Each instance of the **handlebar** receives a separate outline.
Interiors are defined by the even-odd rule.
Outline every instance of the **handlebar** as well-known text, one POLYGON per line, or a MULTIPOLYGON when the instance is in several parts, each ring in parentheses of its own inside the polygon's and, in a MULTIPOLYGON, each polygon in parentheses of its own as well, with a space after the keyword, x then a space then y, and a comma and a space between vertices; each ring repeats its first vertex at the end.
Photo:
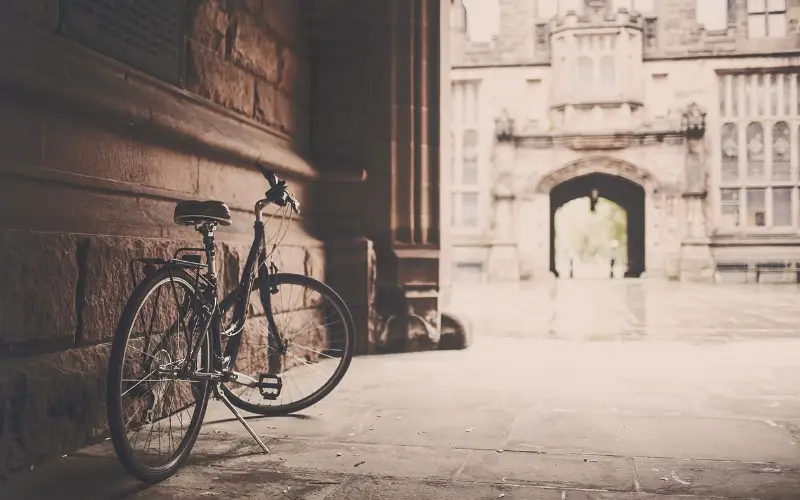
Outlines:
POLYGON ((278 178, 276 173, 258 162, 254 165, 268 181, 270 188, 266 193, 266 200, 279 206, 284 207, 288 204, 293 209, 294 213, 299 215, 299 202, 288 192, 286 181, 278 178))

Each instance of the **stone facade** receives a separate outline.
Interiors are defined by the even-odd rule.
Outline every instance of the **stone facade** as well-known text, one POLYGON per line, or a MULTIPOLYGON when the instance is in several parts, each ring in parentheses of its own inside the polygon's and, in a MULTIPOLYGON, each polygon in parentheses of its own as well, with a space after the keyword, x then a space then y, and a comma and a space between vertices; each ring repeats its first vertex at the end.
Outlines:
MULTIPOLYGON (((355 318, 358 353, 373 352, 378 288, 400 290, 402 299, 389 309, 402 320, 411 309, 438 324, 439 255, 438 196, 440 76, 449 65, 438 33, 447 32, 448 2, 380 2, 293 0, 187 0, 183 11, 168 5, 146 25, 127 26, 140 38, 128 47, 108 29, 91 29, 98 21, 74 2, 61 2, 73 11, 61 18, 58 0, 15 0, 5 5, 0 24, 0 221, 0 390, 0 477, 103 437, 106 430, 104 399, 107 347, 132 286, 127 263, 139 256, 170 258, 174 249, 199 242, 197 233, 172 223, 175 202, 191 199, 219 199, 230 205, 234 225, 217 230, 222 288, 232 289, 252 238, 253 206, 266 190, 265 181, 251 165, 258 160, 271 166, 287 181, 302 205, 302 217, 292 223, 275 259, 280 269, 324 279, 344 298, 355 318), (405 185, 391 180, 410 169, 417 175, 405 185), (407 202, 420 191, 428 198, 422 205, 407 202), (426 39, 425 51, 407 42, 426 39), (387 39, 391 32, 404 33, 405 38, 387 39), (414 267, 420 257, 426 266, 414 267)), ((253 304, 250 330, 262 322, 260 304, 253 304)), ((146 4, 121 0, 118 15, 146 4)))
POLYGON ((554 187, 595 173, 629 180, 644 190, 643 204, 627 208, 645 217, 640 252, 643 262, 631 273, 672 279, 701 280, 748 279, 768 273, 772 280, 796 282, 796 268, 800 266, 800 201, 798 197, 798 58, 800 47, 796 33, 798 10, 793 2, 779 3, 770 26, 754 2, 748 22, 747 0, 687 0, 599 0, 552 2, 545 0, 498 0, 500 31, 490 42, 471 42, 468 32, 469 13, 460 0, 455 0, 451 15, 453 120, 453 264, 459 280, 549 279, 553 274, 551 249, 554 187))

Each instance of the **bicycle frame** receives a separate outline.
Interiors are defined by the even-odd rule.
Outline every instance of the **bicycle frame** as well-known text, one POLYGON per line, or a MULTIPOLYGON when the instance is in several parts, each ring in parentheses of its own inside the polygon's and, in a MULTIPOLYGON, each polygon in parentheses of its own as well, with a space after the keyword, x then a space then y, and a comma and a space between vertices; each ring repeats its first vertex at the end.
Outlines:
MULTIPOLYGON (((206 286, 205 295, 202 299, 211 311, 210 323, 213 370, 209 373, 193 373, 188 378, 198 380, 219 380, 227 378, 230 372, 221 365, 222 360, 228 358, 227 366, 230 370, 235 364, 241 344, 242 335, 248 316, 248 305, 255 281, 259 280, 260 298, 267 318, 268 334, 275 342, 280 353, 285 350, 285 345, 276 327, 271 309, 271 295, 273 288, 270 276, 273 271, 267 266, 266 241, 266 225, 263 219, 263 210, 270 203, 268 199, 262 199, 255 204, 254 238, 237 287, 221 301, 218 300, 218 284, 216 268, 216 254, 213 235, 213 229, 207 228, 204 234, 204 249, 178 249, 201 251, 205 253, 207 261, 206 265, 186 260, 173 259, 167 262, 156 259, 139 259, 151 263, 158 263, 170 268, 189 268, 197 271, 197 277, 202 279, 206 286), (230 327, 222 331, 222 318, 233 306, 233 315, 230 327), (222 335, 230 339, 222 353, 222 335), (208 271, 204 274, 199 274, 202 267, 208 271)), ((195 341, 188 359, 196 359, 202 344, 203 336, 199 336, 195 341)), ((201 299, 196 296, 192 300, 201 299)))
POLYGON ((279 351, 285 349, 283 341, 277 330, 271 310, 271 296, 273 287, 270 278, 273 271, 268 267, 266 257, 266 226, 263 220, 263 209, 270 201, 263 199, 256 203, 255 208, 254 238, 237 289, 227 295, 218 308, 219 316, 219 322, 215 321, 217 331, 221 331, 221 317, 233 305, 233 319, 232 324, 223 334, 230 338, 223 355, 230 358, 230 366, 234 366, 241 344, 242 334, 248 315, 248 307, 255 280, 259 280, 260 299, 267 318, 269 333, 278 345, 279 351))
POLYGON ((261 199, 255 205, 254 238, 243 269, 238 287, 224 298, 217 309, 215 319, 212 324, 212 341, 216 346, 220 346, 222 334, 230 338, 222 356, 230 358, 230 367, 234 367, 238 355, 244 329, 248 316, 248 306, 256 278, 259 282, 260 299, 266 315, 268 327, 268 333, 277 344, 281 352, 285 349, 284 344, 275 324, 271 308, 271 296, 273 287, 270 277, 273 272, 278 270, 273 265, 271 270, 267 264, 266 241, 266 225, 263 219, 263 210, 270 203, 268 199, 261 199), (233 316, 231 326, 222 333, 222 317, 233 305, 233 316))

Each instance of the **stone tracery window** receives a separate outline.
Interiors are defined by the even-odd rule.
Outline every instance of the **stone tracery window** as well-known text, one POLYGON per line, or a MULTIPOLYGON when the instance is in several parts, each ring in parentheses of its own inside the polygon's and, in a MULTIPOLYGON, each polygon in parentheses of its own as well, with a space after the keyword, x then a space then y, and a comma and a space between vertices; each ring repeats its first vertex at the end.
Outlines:
POLYGON ((707 31, 722 31, 727 29, 729 22, 728 0, 699 0, 696 5, 695 17, 698 23, 702 24, 707 31))
POLYGON ((786 6, 786 0, 747 0, 747 14, 748 34, 750 38, 780 37, 785 36, 787 31, 786 6))
POLYGON ((798 75, 787 73, 749 73, 719 75, 720 107, 723 123, 719 131, 720 204, 719 223, 720 230, 737 230, 750 231, 758 229, 798 230, 800 226, 798 191, 800 184, 797 166, 800 156, 797 137, 800 132, 800 108, 798 104, 798 75))
POLYGON ((594 68, 592 59, 587 57, 579 57, 576 68, 576 83, 582 87, 587 87, 593 85, 594 81, 594 68))
POLYGON ((746 131, 747 167, 746 171, 748 180, 757 181, 763 180, 764 176, 764 137, 763 128, 760 123, 755 122, 749 124, 746 131))
POLYGON ((722 182, 737 182, 739 179, 739 160, 738 133, 736 124, 732 123, 726 123, 723 127, 721 141, 722 175, 722 182))
POLYGON ((480 209, 481 200, 480 183, 480 142, 479 81, 468 80, 452 82, 453 114, 454 165, 452 178, 451 213, 451 225, 456 228, 473 230, 479 227, 481 218, 480 209))
POLYGON ((787 181, 791 179, 791 161, 790 154, 791 146, 790 141, 791 139, 789 126, 785 121, 775 123, 773 127, 772 140, 772 179, 776 181, 787 181))
POLYGON ((616 87, 614 57, 610 55, 608 55, 601 58, 600 63, 600 76, 601 80, 600 82, 602 90, 605 94, 613 93, 616 87))

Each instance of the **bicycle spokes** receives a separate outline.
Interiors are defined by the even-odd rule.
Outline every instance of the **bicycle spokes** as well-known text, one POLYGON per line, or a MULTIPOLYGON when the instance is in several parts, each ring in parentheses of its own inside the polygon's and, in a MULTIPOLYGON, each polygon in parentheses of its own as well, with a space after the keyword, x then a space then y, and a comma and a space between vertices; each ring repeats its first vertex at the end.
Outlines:
POLYGON ((192 339, 201 334, 196 328, 202 321, 201 315, 194 314, 192 304, 193 290, 190 284, 181 280, 165 279, 147 295, 136 313, 125 349, 120 387, 121 413, 130 450, 141 463, 156 466, 162 461, 169 461, 185 437, 188 423, 191 419, 197 400, 206 394, 203 385, 186 379, 184 374, 207 365, 202 355, 190 360, 192 339), (185 330, 190 324, 194 327, 190 331, 185 330))
POLYGON ((262 407, 283 407, 307 400, 331 383, 343 361, 347 338, 347 325, 341 310, 322 292, 303 283, 282 283, 278 281, 275 285, 276 291, 270 294, 271 321, 266 317, 251 319, 244 333, 234 368, 237 378, 227 386, 238 399, 245 403, 262 407))

